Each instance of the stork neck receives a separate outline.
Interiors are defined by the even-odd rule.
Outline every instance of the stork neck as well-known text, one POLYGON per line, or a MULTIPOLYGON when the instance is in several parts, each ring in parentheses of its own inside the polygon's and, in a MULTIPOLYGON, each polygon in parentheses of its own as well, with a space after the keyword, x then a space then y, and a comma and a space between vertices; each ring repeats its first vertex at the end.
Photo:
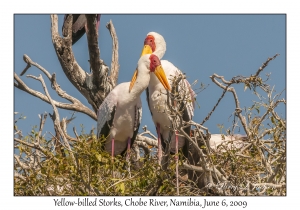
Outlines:
POLYGON ((142 67, 139 67, 137 78, 133 87, 131 91, 132 95, 132 97, 136 98, 140 96, 142 92, 146 89, 149 84, 150 78, 150 73, 148 69, 144 66, 140 66, 142 67), (146 68, 141 70, 140 69, 140 68, 146 68))
POLYGON ((161 45, 158 45, 156 49, 153 53, 154 54, 160 59, 162 59, 162 58, 164 55, 166 51, 166 49, 163 45, 159 44, 161 45))

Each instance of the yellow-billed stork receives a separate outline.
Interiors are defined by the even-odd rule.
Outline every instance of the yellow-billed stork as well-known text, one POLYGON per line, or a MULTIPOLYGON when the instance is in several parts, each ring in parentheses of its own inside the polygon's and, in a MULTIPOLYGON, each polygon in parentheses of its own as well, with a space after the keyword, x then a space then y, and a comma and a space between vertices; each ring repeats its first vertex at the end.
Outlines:
MULTIPOLYGON (((166 102, 167 98, 166 92, 163 87, 154 76, 150 76, 150 80, 149 85, 146 91, 148 105, 152 116, 153 121, 156 127, 158 136, 158 160, 161 164, 162 150, 161 146, 166 147, 166 143, 170 143, 170 149, 171 153, 177 153, 179 148, 183 148, 183 153, 185 157, 188 157, 189 143, 187 139, 181 136, 177 136, 176 132, 170 132, 171 122, 170 118, 165 110, 167 110, 166 102)), ((152 53, 156 55, 161 59, 164 55, 166 50, 166 43, 163 37, 159 34, 155 32, 149 32, 147 36, 144 41, 144 46, 142 51, 141 56, 152 53)), ((183 88, 186 94, 188 95, 191 102, 188 102, 184 110, 183 115, 183 120, 187 121, 191 120, 194 114, 194 99, 196 96, 195 92, 192 89, 188 81, 185 79, 180 83, 178 88, 183 88)), ((177 75, 181 74, 181 71, 170 62, 166 60, 161 60, 161 63, 165 71, 167 77, 170 84, 172 84, 172 79, 177 75)), ((185 132, 189 135, 190 133, 190 127, 186 127, 185 132)))
POLYGON ((98 109, 97 118, 97 135, 98 139, 102 134, 106 139, 104 149, 114 157, 114 155, 125 154, 127 149, 127 158, 129 158, 130 149, 137 134, 141 120, 142 112, 142 106, 140 98, 141 93, 147 88, 150 80, 150 74, 154 73, 164 88, 170 90, 170 86, 167 79, 158 57, 153 54, 148 54, 141 57, 138 62, 137 69, 132 78, 131 82, 122 83, 116 86, 108 95, 98 109))

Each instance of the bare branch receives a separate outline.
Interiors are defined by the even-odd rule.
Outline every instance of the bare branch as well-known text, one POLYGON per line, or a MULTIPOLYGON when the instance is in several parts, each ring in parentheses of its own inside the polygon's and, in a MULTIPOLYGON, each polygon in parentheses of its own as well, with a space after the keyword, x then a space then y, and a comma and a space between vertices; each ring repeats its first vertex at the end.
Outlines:
POLYGON ((135 141, 140 142, 145 142, 147 145, 155 147, 159 146, 157 144, 157 140, 155 140, 145 136, 143 136, 140 134, 138 134, 135 141))
MULTIPOLYGON (((56 54, 64 72, 67 77, 70 81, 82 95, 86 98, 88 102, 92 107, 95 113, 105 98, 112 88, 110 82, 107 78, 108 67, 104 63, 100 68, 92 70, 99 72, 96 74, 89 74, 84 71, 79 65, 76 60, 73 53, 71 43, 71 35, 72 15, 69 15, 65 23, 68 28, 67 33, 67 37, 60 37, 58 33, 58 25, 57 23, 58 19, 57 15, 51 15, 51 26, 52 40, 56 54)), ((95 59, 90 62, 97 63, 100 58, 96 55, 95 59)), ((93 51, 94 49, 99 47, 94 45, 97 41, 96 39, 92 47, 93 51)), ((96 33, 94 28, 91 26, 89 31, 92 30, 96 33)), ((97 37, 92 38, 97 39, 97 37)))
MULTIPOLYGON (((61 127, 64 134, 68 140, 69 141, 76 141, 79 140, 68 135, 67 130, 67 123, 68 125, 67 120, 66 118, 63 118, 60 124, 61 124, 61 127)), ((71 120, 73 119, 75 118, 71 118, 71 120)))
POLYGON ((269 62, 273 60, 278 56, 280 55, 278 54, 276 54, 272 57, 267 59, 267 61, 263 63, 263 65, 259 68, 254 76, 257 77, 260 73, 260 72, 264 70, 264 69, 268 64, 269 62))
POLYGON ((222 94, 215 105, 211 111, 204 119, 200 124, 202 125, 208 120, 209 120, 210 117, 215 110, 217 106, 218 106, 220 102, 223 98, 224 97, 226 92, 230 85, 227 85, 225 89, 224 89, 222 94))
MULTIPOLYGON (((54 125, 57 129, 59 133, 63 140, 64 144, 67 148, 68 150, 72 151, 68 141, 67 140, 65 135, 61 128, 59 119, 59 114, 57 109, 54 103, 53 103, 44 81, 42 75, 41 75, 38 77, 31 76, 29 75, 31 77, 38 80, 42 83, 43 88, 53 108, 54 112, 54 113, 51 117, 54 123, 54 125)), ((76 165, 76 163, 75 158, 72 152, 70 154, 73 160, 75 167, 76 165)))
POLYGON ((88 14, 90 15, 85 15, 87 20, 87 25, 88 31, 86 31, 88 43, 89 54, 90 60, 89 60, 93 74, 93 84, 101 84, 101 78, 103 75, 102 76, 100 72, 101 72, 100 55, 100 50, 98 46, 98 32, 96 29, 96 15, 94 14, 88 14))
POLYGON ((53 154, 51 153, 46 149, 42 147, 40 147, 42 146, 36 143, 32 144, 33 143, 26 142, 17 138, 14 138, 14 142, 15 141, 21 144, 28 146, 32 148, 37 149, 44 153, 45 155, 49 157, 53 157, 53 154))
POLYGON ((186 163, 182 163, 184 164, 182 165, 184 169, 186 169, 200 172, 204 173, 205 172, 202 167, 200 167, 192 165, 186 163))
MULTIPOLYGON (((54 77, 52 76, 48 77, 52 82, 52 84, 55 90, 61 97, 66 99, 73 103, 72 104, 64 103, 53 100, 54 105, 60 108, 80 112, 86 114, 92 118, 92 119, 97 120, 97 117, 95 113, 87 107, 82 104, 79 100, 69 95, 64 91, 60 88, 60 87, 56 82, 55 75, 54 73, 54 77)), ((22 90, 50 104, 50 102, 47 96, 37 91, 30 88, 20 79, 16 73, 14 73, 14 78, 17 82, 14 83, 14 86, 21 90, 22 90)), ((47 75, 46 71, 45 68, 43 72, 47 75)), ((37 66, 39 66, 38 63, 37 66)))
POLYGON ((25 177, 20 174, 16 172, 14 172, 14 177, 20 179, 24 181, 26 181, 26 177, 25 177))
POLYGON ((111 67, 111 71, 110 78, 114 88, 116 85, 118 81, 119 68, 118 55, 118 40, 116 32, 112 22, 112 20, 110 20, 110 21, 106 26, 109 31, 112 38, 113 43, 112 58, 111 67))
POLYGON ((140 147, 145 151, 145 155, 151 154, 149 153, 151 152, 146 142, 140 141, 135 141, 135 144, 139 147, 140 147))
POLYGON ((242 108, 241 110, 240 105, 237 94, 236 93, 234 88, 233 87, 227 88, 229 87, 226 87, 216 80, 215 78, 218 78, 222 80, 222 82, 230 86, 231 82, 225 80, 223 76, 220 76, 216 74, 214 74, 211 76, 210 77, 215 84, 216 84, 221 88, 225 90, 227 89, 227 91, 232 92, 235 102, 236 106, 235 111, 236 114, 239 118, 248 137, 250 136, 250 134, 246 121, 245 117, 241 114, 242 112, 242 108))
POLYGON ((47 117, 47 113, 43 114, 42 115, 40 118, 40 126, 37 138, 37 143, 39 144, 40 143, 40 139, 42 135, 42 131, 47 117))

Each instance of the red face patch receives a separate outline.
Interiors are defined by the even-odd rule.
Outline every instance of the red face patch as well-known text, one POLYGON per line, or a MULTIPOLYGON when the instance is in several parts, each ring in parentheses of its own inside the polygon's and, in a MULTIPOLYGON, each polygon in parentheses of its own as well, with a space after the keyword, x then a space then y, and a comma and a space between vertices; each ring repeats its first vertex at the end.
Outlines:
POLYGON ((161 65, 160 59, 155 55, 153 54, 151 54, 149 58, 150 60, 150 71, 153 72, 154 72, 156 67, 160 65, 161 65))
POLYGON ((149 35, 145 38, 144 43, 144 45, 149 45, 151 48, 153 53, 155 51, 156 47, 155 43, 155 39, 154 36, 150 35, 149 35))

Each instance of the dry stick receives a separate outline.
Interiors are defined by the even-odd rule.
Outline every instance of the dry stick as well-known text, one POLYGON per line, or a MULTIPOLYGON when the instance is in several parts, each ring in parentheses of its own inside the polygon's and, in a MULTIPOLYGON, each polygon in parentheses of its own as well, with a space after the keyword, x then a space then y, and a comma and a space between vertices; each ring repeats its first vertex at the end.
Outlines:
POLYGON ((141 134, 137 135, 137 136, 135 141, 138 142, 143 142, 149 145, 149 146, 153 146, 155 147, 159 146, 157 144, 157 140, 155 140, 145 136, 142 136, 142 134, 141 134))
MULTIPOLYGON (((274 110, 279 104, 280 103, 282 102, 285 103, 285 100, 283 99, 281 100, 279 100, 274 103, 272 101, 264 115, 262 116, 258 122, 254 127, 253 130, 259 129, 258 128, 259 126, 270 112, 272 113, 273 110, 274 112, 274 110)), ((283 124, 281 125, 285 126, 285 123, 282 122, 284 121, 281 121, 283 124)))
POLYGON ((202 151, 194 141, 184 132, 183 127, 181 127, 180 130, 183 135, 189 140, 197 150, 199 154, 201 159, 200 164, 201 162, 202 167, 205 171, 209 171, 210 169, 209 170, 205 164, 206 162, 204 153, 202 151))
POLYGON ((135 158, 136 156, 135 161, 138 161, 140 158, 140 154, 139 147, 135 142, 133 145, 133 149, 135 153, 135 158))
POLYGON ((78 135, 75 127, 73 127, 73 131, 75 135, 78 140, 79 142, 80 140, 80 139, 78 135))
POLYGON ((157 140, 157 137, 148 130, 147 131, 147 127, 146 124, 143 128, 144 132, 140 133, 141 136, 144 135, 148 134, 149 135, 154 139, 157 140))
MULTIPOLYGON (((97 117, 94 111, 83 105, 79 100, 72 96, 71 96, 61 89, 60 85, 57 84, 56 80, 56 76, 54 73, 51 77, 51 75, 48 71, 38 64, 34 62, 30 59, 30 57, 25 54, 23 57, 25 62, 28 64, 26 65, 34 66, 43 72, 51 82, 52 88, 56 91, 59 96, 71 102, 71 104, 59 102, 53 100, 53 102, 57 107, 69 110, 71 110, 83 113, 89 116, 95 120, 97 120, 97 117)), ((31 89, 20 79, 16 73, 14 75, 14 79, 18 82, 13 85, 16 87, 34 96, 39 98, 44 101, 50 104, 50 102, 47 96, 37 91, 31 89)))
MULTIPOLYGON (((208 159, 212 165, 213 165, 213 162, 210 156, 211 152, 210 143, 209 144, 209 139, 208 137, 206 142, 203 137, 203 136, 198 127, 197 128, 197 132, 201 138, 205 145, 207 149, 208 154, 206 155, 208 155, 208 159)), ((216 180, 217 178, 217 183, 219 183, 219 180, 216 167, 214 166, 213 166, 213 170, 216 180)), ((207 134, 210 135, 208 131, 208 128, 207 130, 207 134)), ((211 174, 208 175, 211 176, 211 174)), ((209 182, 212 183, 214 182, 209 182)), ((211 178, 210 180, 212 180, 211 178)), ((205 175, 206 177, 206 174, 205 175)))
POLYGON ((14 172, 14 178, 18 178, 22 180, 22 181, 26 181, 26 177, 25 177, 20 174, 16 172, 14 172))
POLYGON ((19 156, 18 156, 14 154, 14 157, 17 162, 21 167, 23 169, 30 169, 31 167, 27 165, 24 164, 26 163, 22 163, 19 156))
POLYGON ((210 117, 215 110, 218 105, 222 99, 225 95, 225 92, 226 94, 228 88, 229 88, 230 85, 227 85, 225 89, 224 89, 222 94, 220 98, 219 98, 217 102, 211 111, 204 119, 200 124, 202 125, 208 120, 209 120, 210 117))
POLYGON ((39 144, 40 143, 40 139, 42 136, 42 131, 47 117, 47 113, 43 114, 42 114, 40 118, 40 126, 37 138, 37 143, 39 144))
POLYGON ((266 62, 264 62, 262 66, 259 68, 254 76, 257 77, 260 73, 260 72, 264 70, 264 69, 268 64, 271 60, 273 60, 278 56, 281 54, 275 54, 272 58, 268 58, 266 62))
MULTIPOLYGON (((68 27, 67 32, 67 37, 62 38, 58 32, 58 19, 57 15, 51 15, 51 31, 53 46, 64 73, 75 88, 86 98, 88 102, 92 107, 94 112, 96 113, 100 105, 108 93, 106 90, 111 90, 111 84, 105 80, 107 80, 107 76, 102 77, 101 74, 100 69, 95 70, 91 75, 84 71, 81 67, 77 62, 75 58, 74 54, 72 50, 72 36, 71 38, 72 30, 72 15, 68 16, 68 17, 65 23, 68 27)), ((109 67, 105 66, 100 68, 104 71, 109 67)), ((96 48, 99 46, 92 45, 96 48)), ((93 41, 95 39, 92 37, 93 41)), ((96 121, 96 114, 95 119, 96 121)))
POLYGON ((268 183, 273 181, 273 180, 276 176, 280 169, 283 164, 284 163, 281 163, 277 165, 275 169, 273 174, 269 177, 267 181, 268 183))
POLYGON ((44 154, 48 157, 51 158, 55 158, 53 159, 57 160, 53 155, 53 154, 48 152, 48 150, 47 150, 36 143, 32 143, 34 144, 27 142, 26 142, 17 138, 14 138, 14 142, 15 141, 22 144, 30 147, 36 149, 40 150, 44 154))
MULTIPOLYGON (((274 118, 279 121, 284 128, 285 130, 286 128, 286 124, 278 115, 274 110, 274 108, 271 112, 274 118)), ((285 103, 285 99, 284 101, 281 102, 285 103)))
MULTIPOLYGON (((60 135, 63 138, 65 146, 67 147, 70 152, 71 150, 71 148, 61 128, 59 119, 59 115, 58 111, 56 107, 52 101, 52 98, 51 98, 44 81, 42 75, 38 76, 40 77, 31 76, 33 75, 28 75, 28 77, 30 77, 34 79, 39 80, 42 84, 44 90, 52 106, 54 111, 53 118, 54 126, 57 128, 60 135)), ((74 164, 77 167, 74 155, 72 152, 70 154, 74 164)))
POLYGON ((148 144, 142 141, 135 141, 135 144, 139 147, 140 147, 145 151, 145 155, 151 154, 149 153, 151 152, 150 149, 148 148, 148 144))
MULTIPOLYGON (((232 87, 226 89, 228 90, 226 91, 232 92, 235 101, 236 107, 235 111, 236 113, 236 114, 239 118, 248 137, 250 136, 250 133, 248 127, 246 123, 245 117, 241 114, 242 110, 240 107, 238 98, 234 88, 232 87)), ((216 74, 213 74, 210 78, 216 85, 225 90, 226 88, 226 87, 216 80, 215 78, 221 79, 223 83, 228 84, 230 84, 230 82, 225 80, 223 76, 220 76, 216 74)))
MULTIPOLYGON (((213 74, 210 78, 212 79, 212 81, 220 87, 224 89, 223 93, 222 95, 213 109, 209 115, 205 118, 201 124, 202 124, 209 119, 210 116, 213 111, 220 101, 224 96, 227 91, 227 90, 233 93, 234 98, 236 103, 236 113, 238 117, 239 117, 244 128, 246 132, 248 137, 249 137, 249 133, 250 134, 248 129, 244 118, 241 114, 241 110, 239 106, 239 102, 236 94, 234 88, 231 87, 229 90, 229 86, 233 83, 238 83, 243 81, 237 81, 234 79, 233 79, 230 81, 226 81, 223 76, 218 76, 217 74, 213 74), (215 80, 215 76, 216 77, 222 80, 227 86, 222 85, 217 81, 215 80)), ((269 59, 264 63, 263 63, 262 67, 259 68, 254 76, 255 77, 257 77, 263 69, 267 66, 270 61, 276 58, 279 54, 277 54, 271 58, 267 58, 269 59)), ((251 75, 250 77, 252 77, 251 75)))
MULTIPOLYGON (((72 137, 67 134, 67 125, 66 118, 63 118, 61 122, 61 127, 64 134, 69 141, 75 141, 76 143, 77 139, 72 137)), ((70 121, 74 119, 75 118, 72 118, 68 120, 70 120, 70 121)))
POLYGON ((111 66, 111 70, 110 79, 112 83, 112 85, 114 88, 117 84, 118 80, 119 68, 120 66, 118 60, 118 40, 117 35, 115 29, 111 20, 109 21, 111 22, 107 23, 106 27, 109 31, 112 38, 113 44, 112 57, 111 66))
MULTIPOLYGON (((36 140, 37 144, 40 144, 40 138, 42 138, 42 131, 47 117, 47 113, 43 114, 40 116, 39 114, 40 120, 40 126, 38 134, 36 137, 36 140)), ((38 163, 40 163, 40 154, 39 150, 36 150, 38 163)))

